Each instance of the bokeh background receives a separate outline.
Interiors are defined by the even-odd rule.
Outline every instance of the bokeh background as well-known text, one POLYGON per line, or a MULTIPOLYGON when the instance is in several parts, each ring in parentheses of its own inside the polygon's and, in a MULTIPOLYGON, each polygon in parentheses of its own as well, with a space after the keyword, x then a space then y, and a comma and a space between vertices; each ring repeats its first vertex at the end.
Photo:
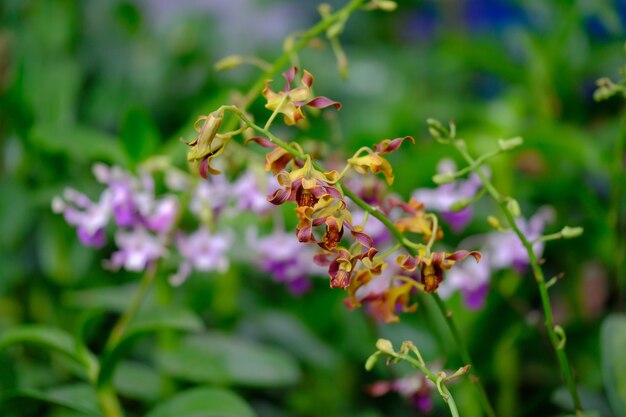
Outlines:
MULTIPOLYGON (((314 123, 298 137, 323 141, 327 152, 345 155, 386 138, 413 135, 418 144, 404 148, 392 158, 397 178, 393 189, 405 197, 418 187, 429 187, 439 161, 453 152, 428 138, 425 119, 453 120, 476 155, 494 148, 496 139, 523 135, 525 146, 490 162, 493 180, 503 193, 515 196, 528 217, 544 204, 554 207, 556 218, 548 230, 557 231, 565 224, 585 227, 584 237, 548 244, 544 254, 546 275, 565 274, 551 293, 557 321, 568 330, 567 346, 585 402, 604 416, 614 416, 607 402, 601 369, 600 326, 607 314, 624 308, 624 276, 619 243, 626 234, 611 218, 612 169, 618 150, 614 149, 625 104, 620 96, 601 103, 593 101, 596 78, 616 77, 625 60, 626 2, 619 0, 553 1, 451 0, 443 1, 400 1, 396 12, 356 12, 340 38, 349 60, 349 76, 345 81, 338 74, 332 49, 321 41, 300 54, 301 65, 316 75, 316 92, 343 102, 343 109, 324 120, 333 128, 314 123)), ((99 329, 89 336, 96 351, 137 282, 137 274, 102 270, 101 263, 111 253, 81 247, 72 229, 50 209, 50 201, 68 185, 94 195, 101 188, 90 173, 94 161, 130 167, 119 138, 134 134, 138 124, 150 144, 141 156, 168 155, 183 169, 186 149, 178 138, 192 138, 194 119, 229 101, 232 91, 245 91, 259 75, 259 69, 247 65, 228 72, 215 72, 213 64, 229 54, 254 55, 270 62, 282 53, 283 38, 318 21, 315 1, 138 0, 134 1, 2 0, 0 11, 0 333, 20 323, 45 323, 71 330, 84 310, 104 308, 99 329)), ((313 290, 297 298, 253 268, 234 262, 226 274, 196 274, 170 297, 201 317, 206 327, 234 338, 238 347, 268 349, 275 360, 259 371, 257 377, 214 381, 216 385, 231 386, 262 416, 418 416, 407 401, 394 393, 377 399, 368 395, 366 386, 404 371, 380 367, 369 374, 362 368, 378 337, 413 340, 429 359, 451 368, 461 364, 453 342, 431 330, 442 324, 427 303, 397 324, 375 324, 364 312, 345 309, 340 291, 329 291, 326 279, 316 280, 313 290)), ((543 327, 537 290, 529 274, 509 271, 494 275, 485 308, 468 312, 458 295, 449 301, 500 416, 564 415, 569 404, 543 327)), ((145 342, 131 352, 136 365, 116 380, 131 415, 142 415, 159 400, 198 381, 154 364, 152 342, 145 342)), ((0 351, 0 392, 16 387, 55 388, 76 380, 54 357, 37 348, 13 348, 0 351)), ((82 414, 23 398, 5 405, 9 415, 62 417, 82 414)), ((485 219, 497 209, 486 200, 479 203, 474 222, 462 233, 446 233, 450 247, 471 234, 489 230, 485 219)), ((452 387, 466 415, 480 415, 469 383, 460 383, 452 387)), ((432 414, 447 415, 439 402, 432 414)), ((259 100, 252 109, 263 110, 259 100)))

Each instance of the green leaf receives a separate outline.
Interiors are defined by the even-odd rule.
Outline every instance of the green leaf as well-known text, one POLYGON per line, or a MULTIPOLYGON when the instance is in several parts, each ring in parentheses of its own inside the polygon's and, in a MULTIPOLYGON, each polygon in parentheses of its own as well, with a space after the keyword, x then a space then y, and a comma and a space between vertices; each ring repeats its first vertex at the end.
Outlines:
POLYGON ((119 364, 113 376, 113 384, 117 392, 126 397, 140 400, 148 402, 154 402, 161 397, 161 379, 158 373, 151 368, 138 362, 124 361, 119 364))
POLYGON ((602 325, 601 334, 602 368, 604 382, 607 395, 612 408, 614 412, 617 416, 626 416, 626 355, 624 355, 624 348, 626 345, 626 315, 622 314, 612 314, 606 318, 602 325))
POLYGON ((97 365, 95 358, 85 349, 80 349, 75 339, 68 333, 60 329, 54 327, 43 325, 22 325, 7 330, 0 338, 0 349, 19 343, 24 343, 37 345, 52 350, 59 352, 72 359, 83 366, 88 375, 93 374, 94 370, 97 365))
POLYGON ((151 156, 155 151, 160 139, 158 129, 150 115, 144 109, 138 108, 130 108, 124 115, 120 134, 124 148, 129 159, 133 165, 151 156))
POLYGON ((149 334, 163 330, 194 331, 201 331, 204 327, 202 321, 192 312, 188 310, 177 308, 163 308, 153 311, 146 311, 139 314, 129 326, 120 342, 110 350, 104 352, 100 361, 100 367, 101 371, 98 378, 98 382, 99 386, 107 385, 110 381, 117 364, 123 356, 132 346, 135 342, 149 334))
MULTIPOLYGON (((74 291, 68 291, 63 294, 63 304, 66 305, 88 309, 95 308, 122 313, 129 305, 134 294, 137 290, 137 284, 133 283, 111 287, 92 288, 74 291)), ((151 304, 151 294, 148 294, 143 304, 151 304)))
POLYGON ((234 393, 228 390, 222 389, 198 387, 188 390, 178 394, 158 405, 145 416, 148 417, 170 417, 174 416, 179 417, 255 417, 256 413, 252 409, 246 402, 234 393))
POLYGON ((297 383, 300 377, 300 370, 293 357, 285 352, 249 341, 218 334, 192 335, 182 340, 176 351, 161 352, 158 359, 165 371, 171 375, 186 380, 200 383, 206 382, 258 387, 276 387, 287 386, 297 383))
POLYGON ((18 389, 10 391, 0 400, 0 409, 10 401, 22 398, 29 398, 47 402, 65 407, 92 416, 99 417, 103 416, 98 405, 96 394, 92 387, 86 384, 74 384, 50 389, 46 391, 42 391, 31 389, 18 389))
POLYGON ((55 154, 62 154, 67 156, 74 161, 85 163, 92 162, 97 160, 107 162, 122 164, 125 160, 124 155, 118 141, 115 137, 101 131, 86 126, 70 125, 62 127, 44 124, 37 124, 31 130, 29 136, 30 142, 40 150, 55 154))

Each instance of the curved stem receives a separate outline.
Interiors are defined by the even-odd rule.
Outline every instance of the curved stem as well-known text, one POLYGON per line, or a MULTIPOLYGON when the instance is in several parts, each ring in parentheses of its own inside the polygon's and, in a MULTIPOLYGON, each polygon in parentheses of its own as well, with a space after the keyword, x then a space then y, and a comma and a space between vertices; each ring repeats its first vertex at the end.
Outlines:
MULTIPOLYGON (((445 317, 445 321, 449 328, 456 343, 459 347, 463 361, 471 367, 472 376, 471 380, 477 388, 482 407, 487 416, 491 417, 495 417, 495 412, 488 399, 486 392, 479 379, 475 374, 475 369, 468 350, 452 317, 437 293, 430 294, 435 298, 436 304, 441 314, 445 317)), ((403 233, 398 230, 388 217, 375 207, 372 206, 363 200, 346 186, 338 182, 336 185, 344 195, 352 200, 355 204, 385 225, 390 232, 409 254, 416 256, 417 252, 415 247, 409 244, 403 233)), ((248 118, 241 110, 234 106, 222 106, 220 109, 231 111, 237 114, 242 121, 251 128, 264 135, 273 143, 285 150, 298 159, 305 159, 310 156, 283 141, 268 130, 257 125, 248 118)), ((312 166, 319 171, 324 172, 323 167, 317 163, 313 161, 312 166)))
MULTIPOLYGON (((582 413, 582 404, 574 382, 573 374, 566 355, 564 343, 557 333, 557 329, 554 322, 552 309, 548 292, 548 287, 541 267, 532 247, 532 244, 521 230, 515 221, 513 216, 508 207, 506 200, 497 190, 486 175, 480 170, 475 170, 486 190, 498 203, 511 228, 517 236, 527 252, 535 280, 538 286, 543 310, 545 318, 545 326, 547 330, 550 341, 556 354, 561 371, 567 385, 568 390, 573 400, 574 406, 577 413, 582 413)), ((465 145, 453 140, 452 142, 457 151, 461 154, 468 164, 473 165, 475 161, 468 152, 465 145)))

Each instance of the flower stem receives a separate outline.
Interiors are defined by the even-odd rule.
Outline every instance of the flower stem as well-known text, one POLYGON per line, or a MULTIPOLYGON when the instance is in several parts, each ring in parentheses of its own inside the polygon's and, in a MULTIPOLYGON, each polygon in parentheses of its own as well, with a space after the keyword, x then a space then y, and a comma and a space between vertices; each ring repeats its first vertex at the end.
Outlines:
MULTIPOLYGON (((471 366, 471 371, 474 375, 471 379, 479 393, 479 398, 485 414, 489 417, 495 417, 495 412, 488 399, 486 392, 479 379, 475 374, 473 363, 467 349, 452 317, 437 293, 430 294, 435 298, 436 304, 441 314, 445 317, 445 321, 449 328, 461 352, 462 361, 471 366)), ((407 239, 395 226, 388 217, 379 210, 363 200, 346 186, 339 182, 336 184, 344 195, 351 199, 355 204, 375 218, 382 222, 399 243, 413 256, 417 255, 416 248, 407 243, 407 239)), ((231 111, 237 114, 242 121, 251 128, 264 135, 275 144, 288 152, 298 159, 305 159, 310 156, 283 141, 268 130, 257 125, 253 122, 240 110, 234 106, 222 106, 221 109, 231 111)), ((324 169, 317 162, 312 162, 313 167, 319 171, 324 172, 324 169)))
POLYGON ((619 133, 614 146, 614 159, 611 171, 611 193, 609 210, 607 218, 608 218, 610 229, 615 231, 615 253, 614 257, 615 263, 615 275, 617 291, 617 298, 618 308, 625 309, 625 298, 626 276, 624 265, 626 258, 626 243, 623 236, 623 224, 620 217, 621 211, 621 200, 623 197, 624 181, 626 180, 624 174, 624 160, 626 149, 626 112, 624 112, 621 120, 619 133))
POLYGON ((105 417, 124 417, 124 413, 114 390, 110 385, 99 387, 96 392, 99 403, 105 417))
MULTIPOLYGON (((577 413, 582 413, 582 404, 574 382, 573 374, 566 355, 564 343, 562 343, 563 337, 559 337, 557 332, 564 333, 562 329, 555 327, 548 291, 548 287, 541 267, 532 247, 532 244, 521 230, 515 221, 514 216, 509 209, 507 201, 497 190, 486 175, 481 170, 477 169, 473 172, 476 172, 487 191, 499 205, 511 228, 515 233, 526 250, 539 291, 545 318, 545 324, 550 341, 556 354, 563 378, 564 378, 569 392, 573 400, 574 406, 577 413)), ((452 143, 456 149, 471 166, 475 165, 475 161, 467 150, 463 142, 452 140, 452 143)))

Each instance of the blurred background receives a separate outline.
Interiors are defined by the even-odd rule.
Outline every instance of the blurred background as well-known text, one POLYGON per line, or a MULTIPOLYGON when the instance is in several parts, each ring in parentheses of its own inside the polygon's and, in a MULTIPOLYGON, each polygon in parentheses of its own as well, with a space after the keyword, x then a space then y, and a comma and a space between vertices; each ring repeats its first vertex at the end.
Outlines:
MULTIPOLYGON (((340 78, 332 48, 319 41, 300 55, 300 65, 315 74, 316 93, 341 101, 343 110, 309 126, 298 136, 322 141, 327 152, 348 154, 386 138, 410 135, 418 142, 391 156, 397 178, 393 189, 406 198, 417 188, 434 187, 431 179, 441 158, 456 156, 452 150, 429 139, 425 119, 453 120, 476 156, 495 147, 497 138, 524 137, 524 147, 489 162, 494 182, 504 194, 516 196, 527 218, 547 204, 557 213, 546 231, 559 231, 565 224, 585 227, 584 237, 547 244, 544 254, 546 276, 565 276, 551 291, 556 319, 568 332, 567 346, 585 402, 602 416, 616 416, 608 406, 601 368, 600 325, 607 314, 624 308, 623 251, 624 223, 619 230, 612 211, 611 183, 624 101, 619 96, 601 103, 593 101, 596 79, 606 76, 616 79, 625 59, 626 2, 622 0, 486 0, 406 1, 394 12, 355 12, 341 37, 349 63, 349 78, 340 78)), ((319 19, 316 2, 259 0, 105 0, 1 0, 0 15, 0 333, 20 323, 46 323, 72 331, 80 315, 91 308, 105 309, 99 329, 89 336, 96 352, 131 293, 139 275, 126 272, 111 273, 100 268, 112 250, 95 251, 82 246, 64 219, 51 211, 50 201, 68 185, 95 196, 101 189, 91 174, 92 163, 103 162, 133 169, 120 139, 139 132, 147 138, 138 158, 167 154, 183 170, 186 150, 178 138, 192 138, 195 118, 229 102, 233 91, 246 91, 261 73, 257 67, 243 66, 228 72, 215 72, 215 61, 232 54, 257 56, 271 63, 281 52, 285 36, 313 25, 319 19)), ((414 341, 429 360, 451 369, 461 364, 452 340, 432 330, 443 325, 428 303, 396 324, 377 324, 362 311, 348 311, 342 291, 329 291, 326 279, 314 280, 314 289, 298 297, 263 276, 256 268, 234 262, 226 273, 196 273, 170 297, 195 312, 207 327, 233 339, 238 346, 267 353, 256 377, 190 377, 179 362, 152 361, 154 346, 141 343, 131 352, 136 364, 116 380, 130 415, 144 415, 158 400, 195 383, 230 386, 262 416, 331 416, 385 417, 421 415, 409 401, 396 393, 372 398, 366 388, 376 381, 393 379, 407 370, 379 366, 369 374, 362 368, 378 337, 414 341)), ((493 277, 485 308, 469 312, 457 293, 449 301, 500 416, 565 415, 569 405, 543 325, 537 289, 529 272, 501 271, 493 277)), ((58 363, 63 360, 35 348, 13 348, 0 351, 0 392, 16 387, 51 388, 76 380, 58 363)), ((446 242, 451 248, 470 235, 490 230, 485 219, 498 209, 485 198, 477 205, 473 222, 461 233, 446 229, 446 242)), ((62 417, 84 415, 30 399, 6 404, 9 415, 62 417)), ((452 387, 465 415, 480 415, 471 385, 463 382, 452 387)), ((439 399, 430 415, 448 415, 439 399)), ((251 111, 262 112, 262 102, 257 99, 251 111)), ((334 9, 345 3, 333 0, 334 9)))

